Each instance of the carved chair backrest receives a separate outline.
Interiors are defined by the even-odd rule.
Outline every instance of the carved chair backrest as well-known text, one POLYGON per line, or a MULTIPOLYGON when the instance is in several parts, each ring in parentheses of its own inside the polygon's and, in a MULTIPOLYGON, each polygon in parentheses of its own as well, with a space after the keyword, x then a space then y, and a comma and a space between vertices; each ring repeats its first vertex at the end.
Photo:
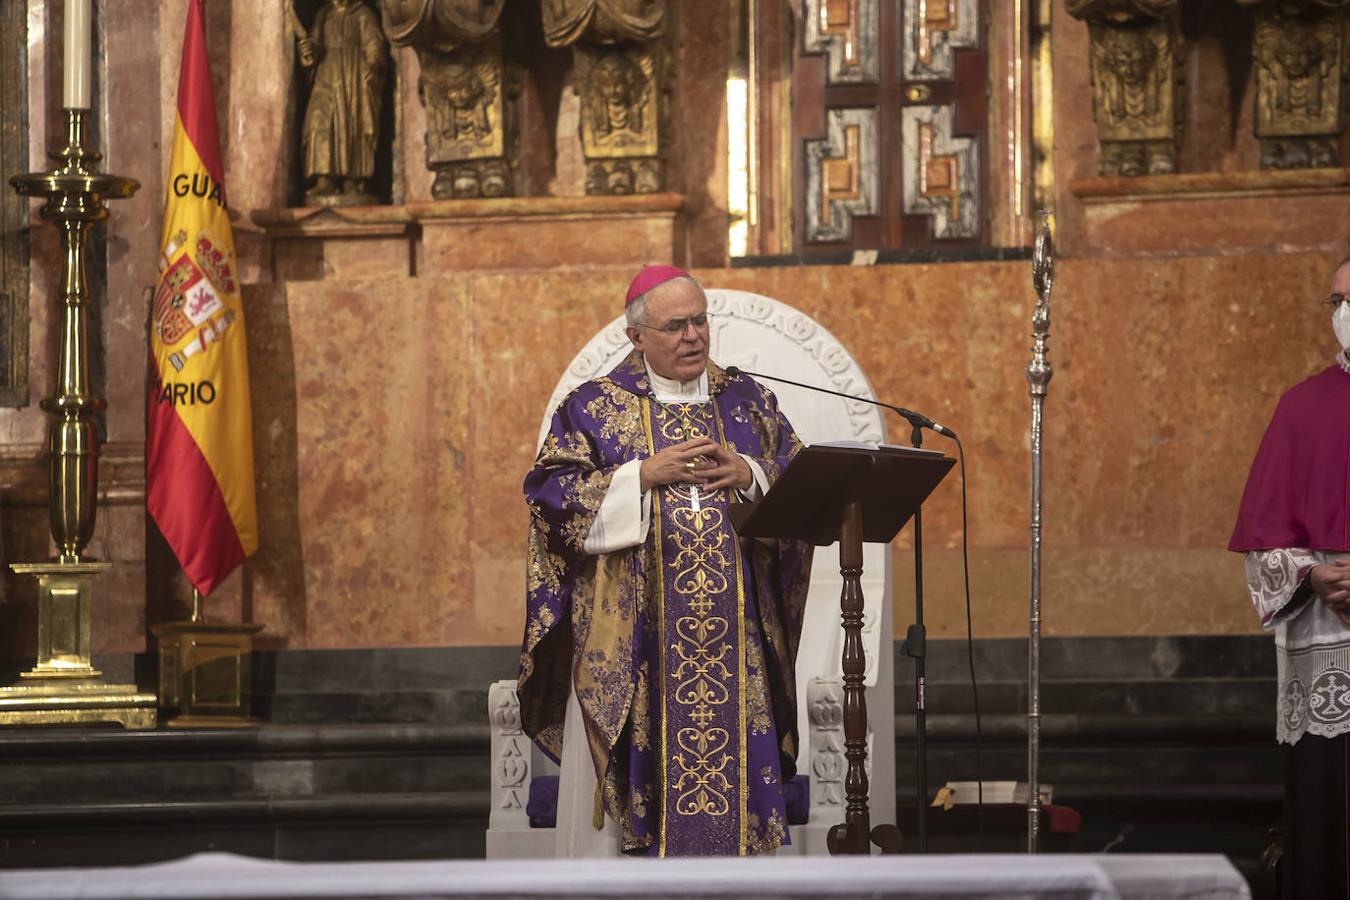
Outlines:
MULTIPOLYGON (((827 329, 794 307, 764 296, 738 290, 707 289, 708 309, 712 321, 710 355, 719 365, 734 365, 873 399, 872 387, 853 357, 827 329)), ((797 669, 800 736, 807 736, 807 682, 815 675, 841 675, 842 632, 840 626, 839 599, 842 585, 837 544, 816 549, 797 669)), ((844 440, 882 442, 886 436, 879 408, 779 383, 767 382, 804 443, 844 440)), ((890 554, 886 545, 864 545, 864 648, 867 660, 867 685, 890 685, 892 675, 890 595, 891 591, 890 554)), ((611 370, 631 349, 622 315, 596 334, 572 360, 549 399, 536 444, 541 445, 554 410, 568 393, 583 382, 611 370)))

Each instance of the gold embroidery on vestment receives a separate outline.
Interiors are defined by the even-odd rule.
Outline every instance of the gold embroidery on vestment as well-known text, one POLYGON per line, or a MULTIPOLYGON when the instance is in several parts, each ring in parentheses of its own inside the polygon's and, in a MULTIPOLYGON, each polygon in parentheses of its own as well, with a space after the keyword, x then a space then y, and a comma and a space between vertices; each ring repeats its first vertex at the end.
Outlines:
MULTIPOLYGON (((681 601, 688 614, 677 617, 671 649, 680 660, 671 676, 678 682, 672 694, 674 701, 686 709, 692 725, 679 728, 675 736, 676 751, 668 754, 675 771, 669 787, 678 793, 674 805, 677 813, 684 816, 707 815, 718 817, 729 815, 732 787, 727 770, 736 767, 737 758, 732 751, 732 736, 725 727, 716 726, 714 709, 730 702, 731 661, 727 657, 736 649, 728 642, 730 625, 725 617, 712 615, 715 597, 728 589, 725 573, 731 564, 724 511, 715 507, 676 507, 671 510, 672 541, 677 551, 666 567, 677 570, 671 582, 676 601, 681 601)), ((711 434, 706 422, 700 420, 712 404, 679 403, 662 405, 655 420, 665 441, 677 442, 711 434)), ((680 499, 686 497, 670 486, 680 499)))
MULTIPOLYGON (((736 583, 736 607, 738 631, 738 654, 737 665, 739 754, 743 764, 739 766, 739 785, 740 821, 738 854, 743 856, 748 853, 749 788, 747 767, 748 757, 747 699, 746 630, 744 568, 739 539, 729 530, 733 552, 733 561, 736 583)), ((714 404, 713 411, 716 438, 724 447, 727 443, 719 412, 714 404)))
MULTIPOLYGON (((660 636, 659 651, 658 683, 660 702, 660 723, 662 742, 658 768, 660 774, 655 801, 660 804, 661 818, 659 829, 658 856, 666 857, 667 815, 667 805, 665 801, 665 791, 668 777, 667 764, 668 753, 664 741, 667 730, 666 676, 664 662, 665 635, 664 591, 662 585, 664 569, 663 565, 661 515, 661 490, 652 490, 651 520, 654 537, 656 572, 655 584, 656 604, 655 612, 660 636)), ((641 417, 647 449, 648 458, 655 454, 651 426, 651 412, 649 399, 644 396, 641 400, 641 417)))

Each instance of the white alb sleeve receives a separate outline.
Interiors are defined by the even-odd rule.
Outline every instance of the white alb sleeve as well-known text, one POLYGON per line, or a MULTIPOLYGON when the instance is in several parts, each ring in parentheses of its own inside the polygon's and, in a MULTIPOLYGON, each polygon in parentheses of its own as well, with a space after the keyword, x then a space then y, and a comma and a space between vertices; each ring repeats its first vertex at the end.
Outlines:
POLYGON ((632 460, 619 466, 612 475, 610 483, 595 520, 583 544, 583 551, 588 554, 603 554, 638 545, 645 541, 650 525, 650 492, 641 492, 640 473, 641 460, 632 460))
POLYGON ((745 499, 751 501, 759 499, 762 495, 768 491, 769 486, 767 477, 762 468, 755 459, 744 454, 738 454, 748 465, 752 473, 752 483, 750 487, 744 490, 738 489, 738 493, 745 499))

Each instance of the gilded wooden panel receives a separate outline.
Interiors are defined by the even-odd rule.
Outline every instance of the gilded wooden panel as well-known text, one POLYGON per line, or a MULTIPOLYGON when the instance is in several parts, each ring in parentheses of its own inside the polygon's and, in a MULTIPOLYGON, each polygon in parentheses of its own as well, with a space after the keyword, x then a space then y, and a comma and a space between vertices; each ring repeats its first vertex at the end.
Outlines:
MULTIPOLYGON (((27 201, 6 188, 0 196, 0 406, 22 406, 28 403, 28 316, 27 201)), ((18 3, 0 4, 0 173, 6 177, 27 171, 26 36, 25 5, 18 3)))

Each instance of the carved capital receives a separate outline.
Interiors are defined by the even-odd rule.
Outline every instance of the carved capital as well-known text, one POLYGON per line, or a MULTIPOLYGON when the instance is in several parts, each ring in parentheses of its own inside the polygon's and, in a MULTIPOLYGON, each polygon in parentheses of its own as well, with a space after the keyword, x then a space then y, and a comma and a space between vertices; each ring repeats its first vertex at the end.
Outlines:
POLYGON ((515 103, 519 93, 520 77, 504 60, 498 36, 480 44, 465 44, 449 52, 418 48, 420 66, 419 93, 427 115, 426 147, 428 167, 437 174, 432 193, 437 199, 508 196, 512 192, 511 173, 519 154, 515 103))
POLYGON ((1173 13, 1178 8, 1178 0, 1066 0, 1066 10, 1073 17, 1086 21, 1104 21, 1127 22, 1145 18, 1161 19, 1173 13))
POLYGON ((549 46, 558 47, 570 46, 584 39, 596 43, 611 43, 621 41, 649 41, 663 34, 666 21, 666 0, 541 0, 542 23, 545 39, 549 46))
POLYGON ((428 169, 436 173, 431 194, 438 199, 509 196, 519 153, 515 101, 519 94, 521 78, 515 68, 504 62, 499 24, 505 0, 380 0, 383 29, 391 44, 415 48, 421 71, 418 84, 419 96, 426 112, 427 128, 425 136, 428 169))
POLYGON ((1088 22, 1090 45, 1090 65, 1094 115, 1101 149, 1099 172, 1104 175, 1170 174, 1176 171, 1181 132, 1183 88, 1181 61, 1182 40, 1177 20, 1177 0, 1067 0, 1069 13, 1088 22))
POLYGON ((594 45, 580 42, 574 46, 575 84, 581 102, 580 133, 582 149, 587 162, 587 194, 653 193, 660 190, 663 182, 663 153, 667 94, 670 81, 665 54, 659 44, 594 45))
POLYGON ((505 0, 380 0, 382 26, 389 41, 396 47, 408 46, 449 51, 460 44, 484 41, 496 34, 505 0))
POLYGON ((1254 134, 1261 140, 1261 168, 1329 167, 1339 165, 1339 136, 1342 125, 1342 81, 1344 77, 1346 13, 1325 8, 1330 5, 1345 6, 1340 0, 1321 0, 1300 5, 1266 4, 1258 11, 1253 46, 1255 85, 1254 134))

